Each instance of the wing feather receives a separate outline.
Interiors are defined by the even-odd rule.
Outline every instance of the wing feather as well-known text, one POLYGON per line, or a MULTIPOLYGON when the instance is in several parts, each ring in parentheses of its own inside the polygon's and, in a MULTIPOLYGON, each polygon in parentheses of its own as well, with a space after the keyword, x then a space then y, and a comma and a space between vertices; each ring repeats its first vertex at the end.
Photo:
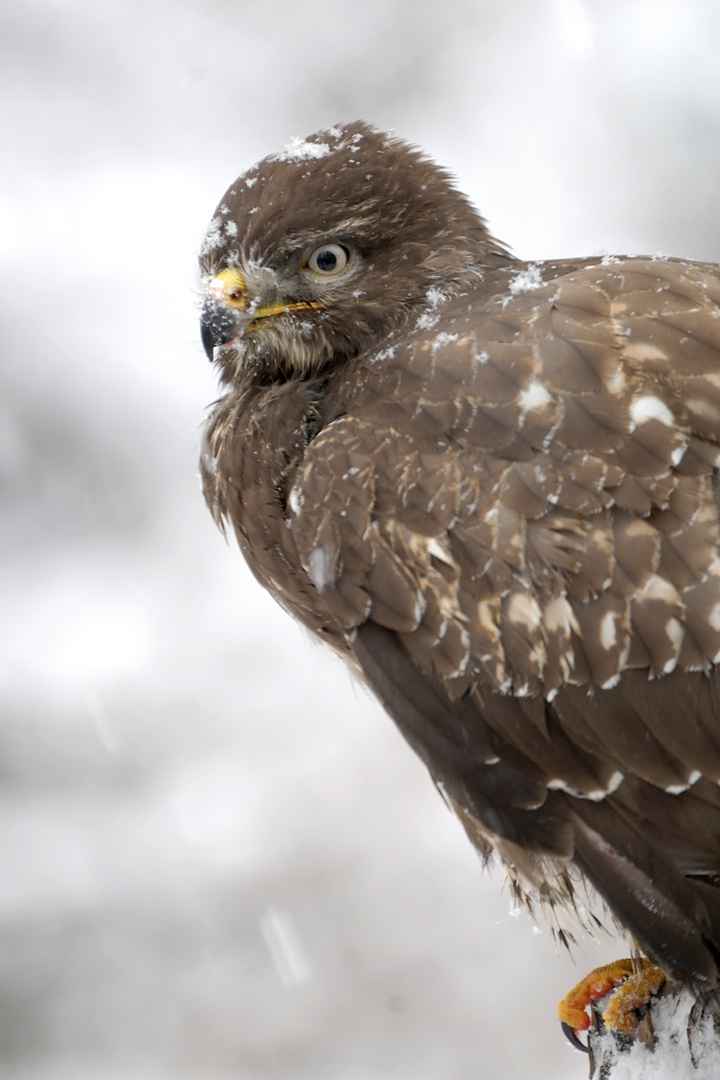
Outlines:
MULTIPOLYGON (((313 552, 325 542, 336 550, 322 596, 374 689, 432 772, 483 851, 488 839, 511 859, 522 847, 562 861, 574 850, 577 861, 652 952, 657 935, 641 925, 641 895, 663 894, 651 881, 659 867, 655 847, 669 798, 706 776, 720 781, 720 726, 714 662, 720 658, 720 526, 716 469, 720 458, 720 287, 713 269, 672 261, 628 260, 577 266, 530 291, 447 307, 438 327, 417 333, 376 362, 370 358, 343 386, 342 408, 311 443, 295 480, 288 523, 302 565, 312 578, 313 552), (602 842, 619 843, 629 811, 637 817, 631 839, 612 856, 602 842), (329 514, 333 540, 322 540, 329 514)), ((676 953, 701 978, 714 967, 688 920, 693 904, 706 905, 708 925, 720 920, 718 899, 664 867, 678 922, 676 953)), ((720 875, 720 850, 707 839, 685 860, 720 875)), ((702 798, 678 821, 678 844, 692 850, 702 798)))
POLYGON ((713 298, 718 288, 710 270, 681 262, 629 260, 582 266, 531 291, 445 310, 441 330, 422 331, 356 377, 343 416, 326 426, 310 446, 295 485, 290 525, 303 566, 309 571, 320 544, 320 519, 333 518, 339 570, 322 594, 332 609, 334 594, 368 598, 336 612, 346 632, 368 617, 402 633, 408 650, 425 671, 432 671, 446 689, 485 680, 502 693, 525 686, 542 693, 545 671, 552 669, 551 689, 557 692, 560 671, 570 685, 610 686, 626 670, 646 666, 649 676, 660 676, 678 662, 711 663, 720 650, 720 617, 701 628, 700 619, 715 605, 719 526, 714 474, 720 440, 720 382, 697 374, 696 354, 673 343, 671 367, 665 343, 678 322, 713 354, 716 373, 720 371, 720 310, 713 298), (564 596, 572 602, 574 647, 543 614, 564 596), (531 628, 512 598, 514 588, 531 598, 536 624, 531 628), (677 472, 689 445, 694 461, 690 476, 677 472), (708 450, 707 420, 714 410, 719 418, 708 450), (694 414, 703 416, 702 432, 692 428, 694 414))

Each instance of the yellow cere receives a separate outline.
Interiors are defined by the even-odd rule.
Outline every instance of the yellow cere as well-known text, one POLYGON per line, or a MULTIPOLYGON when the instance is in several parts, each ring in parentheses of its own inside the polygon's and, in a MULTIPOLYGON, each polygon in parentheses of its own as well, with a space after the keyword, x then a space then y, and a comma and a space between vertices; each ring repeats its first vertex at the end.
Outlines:
POLYGON ((221 271, 210 283, 208 287, 208 294, 213 300, 225 302, 230 307, 244 311, 247 306, 245 294, 245 281, 240 271, 235 268, 228 268, 221 271))
POLYGON ((251 321, 247 327, 248 332, 254 329, 259 320, 286 312, 318 309, 321 305, 317 302, 294 302, 288 303, 278 302, 257 307, 253 310, 247 299, 245 278, 237 268, 228 268, 221 271, 209 284, 207 290, 209 298, 217 302, 221 302, 238 311, 246 312, 251 321))

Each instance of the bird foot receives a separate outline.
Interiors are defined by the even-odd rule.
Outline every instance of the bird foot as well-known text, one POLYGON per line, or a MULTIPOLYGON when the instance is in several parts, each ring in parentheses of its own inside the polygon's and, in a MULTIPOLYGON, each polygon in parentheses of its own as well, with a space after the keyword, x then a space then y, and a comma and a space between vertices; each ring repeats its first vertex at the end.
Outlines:
POLYGON ((578 1032, 589 1029, 591 1021, 586 1008, 615 990, 603 1014, 603 1020, 607 1029, 629 1035, 633 1033, 637 1025, 635 1011, 644 1005, 662 986, 667 979, 663 971, 646 958, 619 960, 595 969, 583 978, 558 1004, 558 1014, 564 1033, 575 1047, 587 1053, 587 1048, 578 1037, 578 1032))

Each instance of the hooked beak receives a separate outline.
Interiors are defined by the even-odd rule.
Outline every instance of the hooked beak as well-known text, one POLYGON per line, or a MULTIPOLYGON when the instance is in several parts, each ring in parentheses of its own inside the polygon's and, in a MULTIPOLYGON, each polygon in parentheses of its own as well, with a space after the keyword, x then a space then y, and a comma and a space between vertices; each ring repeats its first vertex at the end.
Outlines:
POLYGON ((234 268, 229 268, 220 272, 208 285, 206 298, 201 315, 201 338, 204 350, 210 361, 217 359, 217 350, 233 344, 246 334, 252 332, 265 319, 290 311, 318 309, 321 305, 315 302, 272 303, 262 306, 255 301, 248 303, 245 279, 240 271, 234 268))

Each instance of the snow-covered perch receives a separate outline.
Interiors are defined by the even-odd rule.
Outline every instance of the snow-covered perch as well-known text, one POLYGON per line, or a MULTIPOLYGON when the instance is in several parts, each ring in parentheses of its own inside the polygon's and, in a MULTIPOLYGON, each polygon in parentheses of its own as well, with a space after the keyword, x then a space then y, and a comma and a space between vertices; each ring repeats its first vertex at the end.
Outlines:
POLYGON ((658 995, 652 998, 633 1036, 607 1031, 602 1019, 603 1001, 592 1006, 592 1027, 589 1034, 589 1080, 720 1080, 720 1016, 716 1006, 698 1001, 692 992, 679 982, 669 980, 658 995))

